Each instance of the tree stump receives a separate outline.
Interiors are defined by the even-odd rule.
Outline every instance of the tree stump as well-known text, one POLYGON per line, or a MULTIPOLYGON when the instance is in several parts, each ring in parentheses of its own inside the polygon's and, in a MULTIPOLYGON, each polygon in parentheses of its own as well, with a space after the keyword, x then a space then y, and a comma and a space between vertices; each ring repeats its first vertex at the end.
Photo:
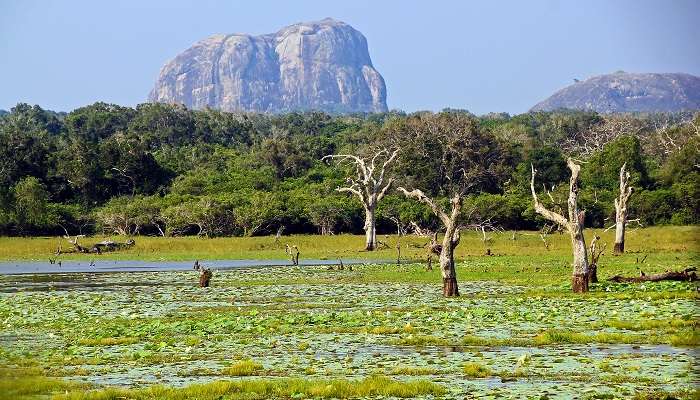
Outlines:
POLYGON ((210 285, 210 281, 213 275, 212 271, 209 269, 203 269, 200 271, 199 284, 201 288, 209 287, 210 285))

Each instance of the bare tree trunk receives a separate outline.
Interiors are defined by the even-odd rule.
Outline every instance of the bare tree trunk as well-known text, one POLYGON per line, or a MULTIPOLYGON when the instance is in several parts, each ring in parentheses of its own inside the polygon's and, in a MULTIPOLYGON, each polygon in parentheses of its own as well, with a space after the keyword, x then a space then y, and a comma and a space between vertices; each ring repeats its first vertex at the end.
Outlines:
POLYGON ((614 254, 618 255, 624 253, 626 221, 616 216, 616 226, 615 237, 614 250, 614 254))
POLYGON ((600 239, 596 234, 590 244, 590 256, 589 271, 588 275, 589 279, 589 283, 598 283, 597 271, 598 261, 601 255, 604 253, 606 245, 605 243, 598 248, 597 244, 600 239))
POLYGON ((534 202, 535 211, 547 219, 557 224, 562 228, 566 228, 570 235, 572 244, 573 265, 572 278, 572 288, 575 293, 582 293, 588 291, 588 279, 589 269, 587 251, 583 233, 584 225, 584 212, 578 210, 577 202, 579 189, 578 184, 578 178, 580 171, 580 165, 576 164, 573 160, 567 159, 567 165, 571 171, 569 195, 567 203, 568 207, 568 219, 561 214, 548 210, 540 203, 535 190, 535 179, 536 171, 532 164, 531 191, 534 202))
POLYGON ((440 265, 443 282, 443 296, 448 297, 459 296, 459 294, 454 257, 454 249, 458 243, 458 239, 455 243, 454 237, 456 233, 457 237, 459 235, 454 226, 447 226, 447 230, 442 242, 442 246, 439 258, 440 265))
POLYGON ((573 264, 572 287, 574 293, 583 293, 588 291, 588 261, 586 245, 582 229, 579 229, 578 232, 571 231, 571 235, 573 254, 573 264))
POLYGON ((437 233, 433 239, 430 248, 432 252, 439 252, 439 260, 443 282, 443 295, 446 297, 459 296, 456 271, 454 260, 454 250, 460 242, 460 233, 458 225, 458 221, 462 206, 462 201, 461 194, 455 194, 450 200, 451 210, 449 215, 431 199, 424 194, 421 190, 415 189, 410 192, 402 187, 396 188, 407 197, 412 197, 429 206, 433 212, 441 221, 446 231, 441 245, 437 245, 437 233))
POLYGON ((364 226, 366 238, 365 250, 370 251, 375 250, 377 245, 376 234, 376 226, 375 211, 374 207, 365 207, 365 222, 364 226))
POLYGON ((613 253, 617 255, 624 253, 625 241, 625 231, 628 213, 627 203, 634 189, 629 184, 630 173, 626 171, 626 164, 623 164, 620 170, 620 183, 619 187, 620 191, 619 195, 614 202, 616 213, 616 232, 613 253))

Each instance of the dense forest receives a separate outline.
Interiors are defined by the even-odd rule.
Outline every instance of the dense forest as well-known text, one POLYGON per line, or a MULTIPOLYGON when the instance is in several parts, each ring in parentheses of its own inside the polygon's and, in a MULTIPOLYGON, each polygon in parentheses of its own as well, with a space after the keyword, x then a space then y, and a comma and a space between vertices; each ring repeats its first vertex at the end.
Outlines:
POLYGON ((542 201, 555 210, 566 203, 569 172, 565 161, 569 156, 581 163, 581 208, 585 209, 586 227, 608 227, 614 219, 613 199, 617 196, 620 166, 625 162, 635 191, 630 200, 630 218, 643 225, 670 224, 696 224, 700 222, 700 114, 608 115, 567 111, 516 115, 492 114, 477 117, 463 110, 335 116, 315 112, 274 115, 226 113, 213 110, 192 111, 176 105, 140 104, 134 109, 100 102, 65 113, 56 113, 22 103, 0 115, 0 235, 74 234, 173 235, 264 235, 284 230, 284 234, 363 232, 363 206, 355 195, 336 191, 356 175, 355 165, 321 158, 333 154, 351 154, 370 158, 380 150, 398 151, 397 159, 386 171, 396 181, 377 206, 377 232, 388 233, 403 229, 437 229, 440 225, 428 207, 393 190, 402 184, 420 188, 439 201, 447 202, 450 174, 444 168, 459 153, 459 164, 451 170, 471 171, 462 218, 467 222, 492 229, 541 229, 545 222, 533 210, 530 188, 531 163, 537 169, 542 201), (451 146, 451 152, 437 151, 442 146, 451 146), (434 128, 444 133, 432 135, 434 128))

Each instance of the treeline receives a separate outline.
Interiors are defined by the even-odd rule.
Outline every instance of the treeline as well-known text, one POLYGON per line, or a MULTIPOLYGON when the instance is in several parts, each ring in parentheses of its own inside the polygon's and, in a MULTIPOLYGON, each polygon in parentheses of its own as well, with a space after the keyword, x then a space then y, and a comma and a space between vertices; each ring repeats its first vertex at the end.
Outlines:
MULTIPOLYGON (((388 171, 398 184, 417 184, 433 196, 444 199, 448 195, 430 183, 450 178, 441 175, 440 165, 451 161, 425 162, 430 156, 430 135, 411 135, 411 130, 431 129, 420 121, 427 114, 392 112, 381 114, 334 116, 316 112, 275 115, 225 113, 213 110, 194 111, 175 105, 142 104, 133 109, 101 102, 66 113, 56 113, 21 103, 0 117, 0 234, 13 235, 117 233, 128 235, 257 235, 275 233, 283 227, 285 233, 318 233, 363 232, 363 209, 357 198, 334 190, 356 174, 351 165, 321 162, 324 155, 343 153, 367 156, 382 148, 401 148, 399 159, 388 171), (408 143, 419 137, 423 144, 408 143), (415 158, 417 149, 426 154, 415 158)), ((580 112, 531 113, 514 116, 496 113, 478 117, 461 110, 446 110, 432 117, 450 130, 470 125, 469 146, 464 145, 465 157, 483 166, 484 175, 475 178, 465 204, 465 219, 507 229, 539 229, 544 222, 533 212, 529 190, 530 164, 535 165, 548 206, 565 208, 568 174, 565 159, 570 156, 582 162, 580 207, 586 210, 586 226, 601 227, 611 224, 622 162, 627 165, 635 191, 630 202, 630 219, 638 219, 643 225, 700 223, 700 116, 687 114, 631 115, 602 115, 580 112)), ((436 229, 439 225, 427 207, 392 191, 379 203, 377 214, 379 233, 396 232, 397 226, 436 229)))

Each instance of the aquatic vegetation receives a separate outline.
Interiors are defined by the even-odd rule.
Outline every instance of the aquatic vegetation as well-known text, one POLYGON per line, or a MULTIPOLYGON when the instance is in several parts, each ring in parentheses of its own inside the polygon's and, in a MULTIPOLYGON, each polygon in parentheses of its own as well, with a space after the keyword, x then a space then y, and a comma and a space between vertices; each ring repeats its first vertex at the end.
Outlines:
POLYGON ((441 374, 439 370, 435 368, 423 367, 419 367, 399 366, 391 370, 391 375, 421 376, 422 375, 434 375, 441 374))
POLYGON ((85 346, 106 346, 121 345, 137 343, 139 340, 139 338, 133 337, 107 337, 105 338, 86 338, 80 339, 78 343, 85 346))
POLYGON ((430 335, 412 334, 396 339, 392 340, 391 343, 397 345, 415 346, 438 345, 449 345, 450 343, 448 340, 430 335))
POLYGON ((78 390, 82 391, 91 387, 88 384, 43 376, 44 372, 37 368, 0 368, 0 393, 4 398, 21 400, 34 398, 38 395, 49 395, 74 390, 78 390))
POLYGON ((141 389, 126 389, 110 388, 84 392, 76 392, 55 396, 54 400, 98 400, 115 399, 152 400, 161 399, 174 400, 195 398, 199 400, 230 399, 306 398, 353 398, 371 396, 387 396, 403 398, 430 395, 442 395, 447 391, 441 386, 428 381, 398 381, 385 377, 373 376, 358 380, 337 379, 333 380, 309 380, 295 379, 220 381, 204 384, 197 384, 182 388, 176 388, 157 386, 141 389))
MULTIPOLYGON (((502 257, 472 258, 458 267, 476 280, 464 280, 460 287, 462 298, 442 299, 433 274, 419 265, 361 265, 351 271, 330 271, 321 266, 254 268, 220 271, 212 288, 198 289, 196 275, 184 272, 30 275, 1 276, 0 280, 0 364, 16 376, 1 380, 4 388, 36 399, 59 393, 61 398, 174 398, 219 396, 225 398, 277 398, 340 396, 381 396, 379 384, 394 385, 394 392, 417 397, 463 397, 469 394, 485 397, 536 397, 547 391, 551 398, 609 396, 626 399, 637 393, 661 389, 685 399, 696 381, 694 356, 699 318, 696 285, 685 282, 672 282, 640 288, 622 284, 598 285, 586 296, 572 295, 566 283, 549 278, 546 284, 528 283, 525 272, 510 281, 487 280, 484 271, 534 270, 532 258, 502 257), (580 382, 589 382, 590 391, 580 395, 580 382), (293 393, 281 386, 294 384, 303 391, 293 393), (438 385, 423 392, 425 385, 438 385)), ((537 262, 569 273, 556 258, 542 257, 537 262)))
POLYGON ((474 362, 469 362, 471 363, 466 363, 463 367, 464 374, 470 377, 476 377, 481 378, 489 376, 492 374, 490 368, 481 364, 474 362))
POLYGON ((252 360, 248 359, 248 360, 239 361, 230 366, 223 369, 222 372, 223 375, 234 376, 248 376, 257 375, 261 373, 264 369, 263 365, 252 360))

